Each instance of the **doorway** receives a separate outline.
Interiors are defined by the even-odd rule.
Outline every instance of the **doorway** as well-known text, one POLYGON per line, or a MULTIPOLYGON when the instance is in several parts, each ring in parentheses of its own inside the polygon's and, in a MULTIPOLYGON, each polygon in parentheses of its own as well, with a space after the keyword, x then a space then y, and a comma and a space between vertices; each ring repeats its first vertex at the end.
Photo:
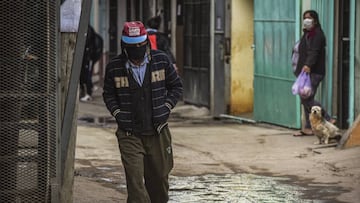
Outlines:
POLYGON ((183 51, 183 63, 184 93, 183 98, 186 103, 208 107, 210 107, 210 49, 210 0, 198 0, 194 1, 190 0, 183 0, 183 17, 184 22, 183 40, 184 44, 183 51))
POLYGON ((348 0, 339 1, 339 25, 338 23, 339 32, 338 37, 339 35, 338 44, 339 49, 338 52, 338 79, 339 83, 338 90, 338 107, 337 105, 338 111, 337 115, 338 121, 338 126, 343 129, 348 128, 348 123, 349 111, 348 113, 349 105, 349 63, 350 55, 349 57, 350 39, 349 19, 350 15, 350 7, 349 9, 350 1, 348 0))

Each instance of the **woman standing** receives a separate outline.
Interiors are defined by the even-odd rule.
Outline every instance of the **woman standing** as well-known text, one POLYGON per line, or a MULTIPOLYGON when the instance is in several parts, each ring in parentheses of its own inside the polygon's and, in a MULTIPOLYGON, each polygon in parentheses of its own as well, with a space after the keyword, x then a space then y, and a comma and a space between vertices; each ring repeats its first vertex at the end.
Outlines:
MULTIPOLYGON (((325 76, 326 72, 325 63, 325 58, 326 56, 325 51, 326 43, 326 39, 320 24, 318 14, 315 10, 308 10, 303 13, 303 31, 304 33, 300 41, 299 48, 299 57, 295 72, 296 77, 303 71, 310 74, 312 88, 312 92, 310 96, 306 98, 301 98, 301 103, 304 107, 306 122, 304 128, 298 134, 294 134, 294 136, 308 135, 312 135, 311 124, 310 126, 309 117, 310 111, 312 106, 321 106, 319 102, 314 99, 318 86, 325 76)), ((324 110, 325 119, 333 123, 337 122, 329 116, 330 115, 324 110)))

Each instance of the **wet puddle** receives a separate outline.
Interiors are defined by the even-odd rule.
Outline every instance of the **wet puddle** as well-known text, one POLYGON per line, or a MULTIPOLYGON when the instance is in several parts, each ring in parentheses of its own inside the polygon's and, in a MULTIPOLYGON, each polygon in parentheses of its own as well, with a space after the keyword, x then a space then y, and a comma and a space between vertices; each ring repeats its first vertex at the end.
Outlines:
POLYGON ((178 177, 172 176, 170 179, 170 199, 169 203, 189 203, 193 202, 200 203, 218 202, 235 203, 257 203, 261 202, 266 203, 287 203, 291 202, 296 203, 311 203, 336 202, 335 197, 339 195, 340 190, 332 185, 310 186, 305 188, 305 187, 290 185, 292 180, 290 178, 261 176, 249 174, 228 174, 226 175, 211 175, 184 177, 178 177))
MULTIPOLYGON (((336 197, 343 193, 348 192, 346 189, 338 187, 336 183, 322 184, 313 183, 310 179, 301 181, 297 178, 293 177, 279 177, 263 176, 243 173, 241 174, 229 174, 217 175, 211 174, 199 176, 188 176, 184 177, 176 176, 170 176, 170 182, 169 203, 210 203, 214 202, 229 203, 341 203, 341 201, 337 201, 336 197)), ((102 167, 91 167, 78 169, 76 175, 84 176, 92 178, 108 187, 114 188, 120 192, 126 194, 126 188, 125 177, 121 170, 121 166, 106 166, 102 167)), ((113 119, 107 117, 95 119, 91 117, 83 117, 79 118, 80 124, 87 125, 95 124, 96 125, 106 125, 115 123, 113 119)), ((82 165, 89 165, 87 162, 82 165)))
MULTIPOLYGON (((337 196, 348 191, 343 188, 337 186, 337 183, 315 183, 309 180, 300 180, 295 177, 278 177, 264 176, 242 173, 240 174, 222 174, 220 175, 210 174, 198 176, 187 176, 183 177, 177 176, 170 176, 170 190, 169 194, 170 198, 169 203, 210 203, 214 202, 229 203, 342 203, 336 200, 337 196)), ((111 166, 86 167, 77 169, 75 175, 87 177, 103 184, 104 186, 113 188, 126 195, 126 186, 125 177, 120 165, 115 167, 111 166)), ((90 163, 80 160, 76 160, 84 165, 90 163)))

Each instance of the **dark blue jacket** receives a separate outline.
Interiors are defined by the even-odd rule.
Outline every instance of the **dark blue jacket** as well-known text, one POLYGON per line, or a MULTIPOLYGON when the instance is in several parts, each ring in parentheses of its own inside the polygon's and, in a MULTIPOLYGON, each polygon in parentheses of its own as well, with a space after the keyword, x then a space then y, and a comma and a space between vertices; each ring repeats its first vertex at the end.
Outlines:
MULTIPOLYGON (((150 63, 148 67, 150 67, 151 75, 152 102, 153 122, 155 127, 166 122, 169 116, 171 109, 175 107, 183 92, 183 88, 181 80, 174 68, 168 57, 164 52, 157 50, 151 50, 149 55, 150 59, 150 63)), ((131 73, 127 70, 125 66, 127 59, 125 55, 119 55, 109 62, 106 67, 103 90, 103 98, 107 108, 116 119, 120 129, 132 131, 133 113, 131 98, 132 92, 129 86, 129 77, 132 77, 131 73)))

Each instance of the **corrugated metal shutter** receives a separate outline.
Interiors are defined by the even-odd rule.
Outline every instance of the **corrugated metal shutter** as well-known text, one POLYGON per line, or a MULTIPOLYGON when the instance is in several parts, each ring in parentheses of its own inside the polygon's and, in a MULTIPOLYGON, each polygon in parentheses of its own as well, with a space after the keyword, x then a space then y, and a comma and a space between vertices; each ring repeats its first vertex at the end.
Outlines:
POLYGON ((184 71, 183 75, 184 85, 184 101, 191 103, 209 107, 210 103, 210 26, 210 0, 184 0, 184 51, 184 71))

